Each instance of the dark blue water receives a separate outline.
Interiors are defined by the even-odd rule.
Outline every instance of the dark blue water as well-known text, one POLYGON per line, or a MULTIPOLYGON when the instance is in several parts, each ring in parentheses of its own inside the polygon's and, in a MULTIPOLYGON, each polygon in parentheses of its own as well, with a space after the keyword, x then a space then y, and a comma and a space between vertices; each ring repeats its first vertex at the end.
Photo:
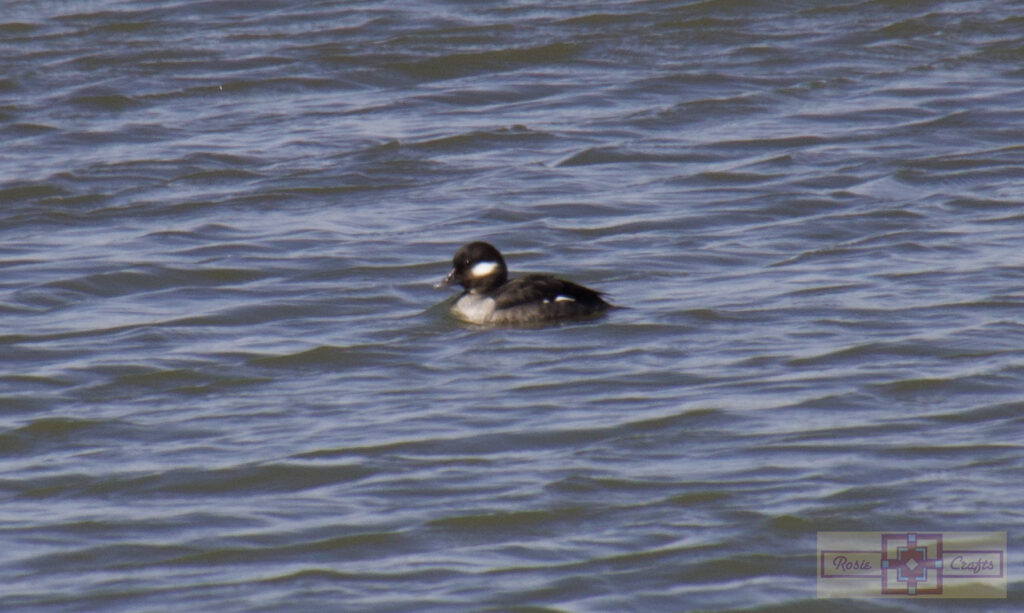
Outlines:
POLYGON ((430 2, 7 2, 0 17, 0 609, 69 611, 692 611, 1020 610, 1024 407, 1024 207, 1024 5, 1012 2, 430 2), (1006 601, 816 600, 816 532, 852 530, 1006 531, 1009 544, 1009 597, 1006 601), (433 290, 459 244, 478 239, 496 243, 515 272, 553 272, 606 292, 623 309, 599 321, 535 329, 484 329, 460 324, 446 313, 450 294, 433 290))

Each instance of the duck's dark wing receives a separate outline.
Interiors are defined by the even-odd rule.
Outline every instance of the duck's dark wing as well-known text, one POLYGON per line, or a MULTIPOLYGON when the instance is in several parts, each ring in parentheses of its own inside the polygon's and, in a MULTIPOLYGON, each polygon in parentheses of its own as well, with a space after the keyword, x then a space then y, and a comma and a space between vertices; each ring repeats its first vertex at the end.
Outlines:
POLYGON ((501 287, 495 298, 495 313, 500 317, 509 321, 528 320, 533 318, 548 319, 557 319, 588 316, 602 312, 610 306, 601 298, 601 293, 574 283, 546 275, 530 275, 512 280, 501 287))

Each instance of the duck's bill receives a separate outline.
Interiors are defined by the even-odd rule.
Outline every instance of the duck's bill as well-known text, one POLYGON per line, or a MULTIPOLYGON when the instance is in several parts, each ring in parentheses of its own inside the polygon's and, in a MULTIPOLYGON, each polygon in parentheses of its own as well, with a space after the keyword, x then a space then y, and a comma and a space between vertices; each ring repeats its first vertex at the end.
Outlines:
POLYGON ((436 289, 438 289, 453 285, 457 282, 456 279, 456 272, 454 268, 444 278, 433 286, 436 289))

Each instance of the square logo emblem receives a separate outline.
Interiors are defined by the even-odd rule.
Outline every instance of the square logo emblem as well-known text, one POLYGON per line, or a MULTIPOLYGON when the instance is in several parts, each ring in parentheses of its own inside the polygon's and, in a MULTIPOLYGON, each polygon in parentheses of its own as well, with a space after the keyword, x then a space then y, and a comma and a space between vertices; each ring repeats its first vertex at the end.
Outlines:
POLYGON ((1006 598, 1006 532, 818 532, 818 598, 861 598, 876 597, 931 598, 1006 598))

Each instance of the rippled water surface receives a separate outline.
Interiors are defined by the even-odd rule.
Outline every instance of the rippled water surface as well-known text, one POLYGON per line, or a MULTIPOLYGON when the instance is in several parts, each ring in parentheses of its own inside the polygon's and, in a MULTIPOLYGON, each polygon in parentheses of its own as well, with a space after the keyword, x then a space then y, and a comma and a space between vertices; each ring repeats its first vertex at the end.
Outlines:
POLYGON ((72 611, 429 611, 496 610, 610 611, 1020 610, 1024 479, 1024 6, 1017 2, 668 2, 349 2, 13 1, 0 12, 0 594, 3 608, 72 611), (1010 597, 1006 601, 815 600, 817 530, 1006 530, 1010 549, 1010 597), (496 243, 516 271, 555 272, 606 292, 622 309, 593 322, 533 329, 483 329, 457 323, 446 312, 451 293, 432 290, 459 244, 478 238, 496 243))

